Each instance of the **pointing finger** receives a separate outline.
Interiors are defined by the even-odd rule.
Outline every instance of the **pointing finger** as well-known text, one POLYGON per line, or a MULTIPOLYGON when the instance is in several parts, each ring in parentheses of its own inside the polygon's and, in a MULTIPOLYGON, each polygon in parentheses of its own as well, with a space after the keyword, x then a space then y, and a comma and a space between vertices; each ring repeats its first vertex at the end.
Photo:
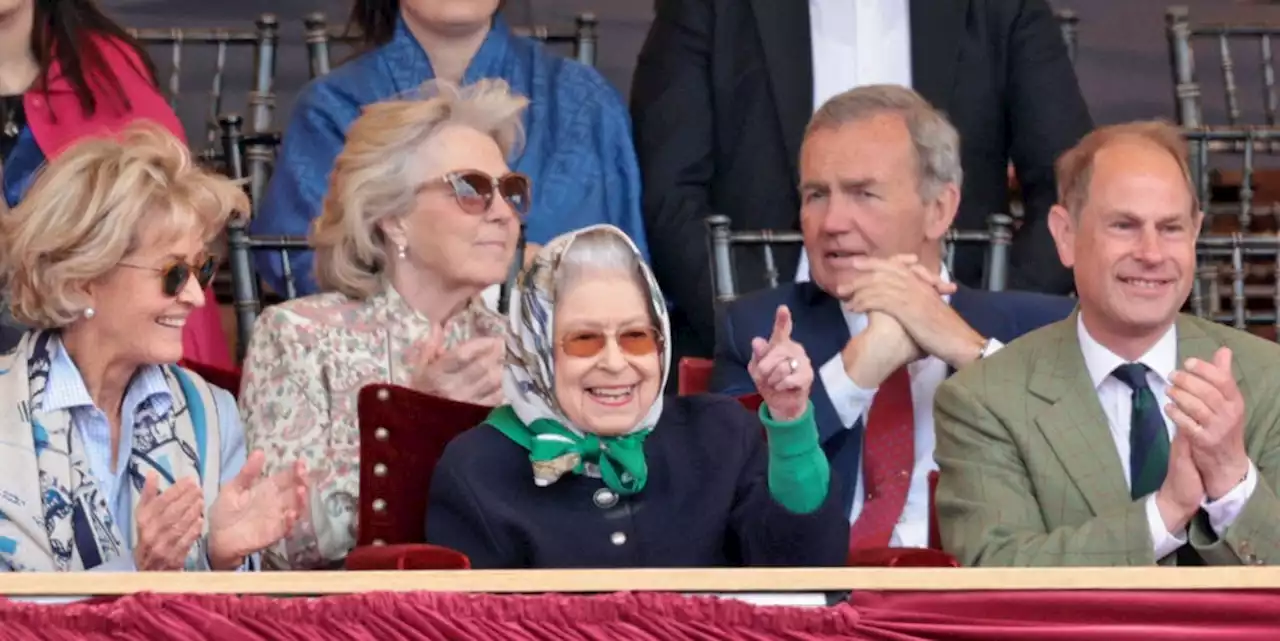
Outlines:
POLYGON ((786 305, 782 305, 777 308, 775 316, 775 323, 769 343, 773 345, 790 340, 792 329, 792 318, 789 309, 786 305))

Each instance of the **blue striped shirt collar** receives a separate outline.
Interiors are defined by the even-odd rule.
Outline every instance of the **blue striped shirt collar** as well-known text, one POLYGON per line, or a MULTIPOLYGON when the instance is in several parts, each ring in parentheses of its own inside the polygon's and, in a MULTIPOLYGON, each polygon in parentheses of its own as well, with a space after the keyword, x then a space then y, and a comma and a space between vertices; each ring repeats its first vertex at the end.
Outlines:
MULTIPOLYGON (((51 339, 52 355, 46 393, 41 411, 53 411, 95 406, 77 367, 58 337, 54 335, 51 339)), ((154 398, 159 402, 172 404, 172 395, 160 365, 144 365, 138 370, 130 381, 124 397, 124 406, 135 409, 154 398)))

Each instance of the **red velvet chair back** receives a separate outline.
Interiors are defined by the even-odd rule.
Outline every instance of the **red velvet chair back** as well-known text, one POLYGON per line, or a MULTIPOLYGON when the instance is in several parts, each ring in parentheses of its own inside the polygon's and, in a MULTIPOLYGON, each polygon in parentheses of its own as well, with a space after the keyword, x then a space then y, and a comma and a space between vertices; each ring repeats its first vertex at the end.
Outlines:
POLYGON ((425 540, 424 528, 430 484, 435 466, 445 447, 455 436, 483 422, 492 408, 453 401, 424 394, 408 388, 387 384, 374 384, 363 387, 358 396, 360 444, 360 484, 358 545, 420 544, 425 540))
POLYGON ((939 471, 931 471, 928 476, 929 500, 929 547, 935 550, 942 551, 941 538, 936 505, 936 491, 939 478, 939 471))
POLYGON ((686 357, 679 360, 677 385, 678 395, 683 396, 706 393, 710 390, 710 383, 713 366, 713 361, 701 358, 686 357))
POLYGON ((747 394, 736 398, 744 407, 753 412, 758 412, 763 401, 762 397, 758 394, 747 394))
POLYGON ((231 393, 234 397, 238 397, 241 383, 242 373, 239 369, 229 370, 210 365, 182 360, 179 366, 194 372, 211 384, 224 389, 231 393))

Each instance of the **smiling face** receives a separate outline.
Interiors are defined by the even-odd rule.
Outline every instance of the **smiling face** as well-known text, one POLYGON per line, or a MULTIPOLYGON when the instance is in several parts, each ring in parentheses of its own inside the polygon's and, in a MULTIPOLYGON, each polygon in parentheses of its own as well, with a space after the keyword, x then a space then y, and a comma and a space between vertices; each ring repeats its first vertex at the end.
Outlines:
POLYGON ((937 244, 954 217, 958 194, 953 184, 943 188, 939 197, 926 202, 920 195, 919 165, 906 120, 896 113, 882 113, 845 123, 834 129, 819 129, 806 137, 800 161, 801 223, 813 281, 828 292, 835 292, 841 284, 860 276, 852 266, 857 255, 887 257, 899 254, 916 254, 927 260, 937 255, 937 244))
POLYGON ((1051 212, 1051 226, 1062 263, 1073 268, 1084 321, 1094 339, 1104 342, 1122 343, 1137 338, 1142 344, 1153 343, 1173 323, 1191 288, 1195 270, 1195 245, 1201 220, 1180 165, 1169 152, 1141 139, 1118 139, 1096 153, 1085 202, 1075 215, 1058 206, 1051 212))
POLYGON ((107 353, 123 355, 140 365, 177 363, 183 356, 183 334, 185 322, 194 309, 204 306, 206 300, 193 274, 174 297, 164 294, 163 270, 178 261, 195 264, 203 260, 206 245, 197 233, 185 233, 174 239, 162 234, 155 225, 144 225, 138 248, 125 256, 121 263, 87 287, 94 315, 78 322, 94 334, 94 349, 107 353))
POLYGON ((605 436, 628 433, 640 423, 657 398, 662 384, 661 347, 645 295, 632 275, 622 272, 596 272, 579 279, 560 295, 555 308, 555 393, 566 418, 585 431, 605 436))

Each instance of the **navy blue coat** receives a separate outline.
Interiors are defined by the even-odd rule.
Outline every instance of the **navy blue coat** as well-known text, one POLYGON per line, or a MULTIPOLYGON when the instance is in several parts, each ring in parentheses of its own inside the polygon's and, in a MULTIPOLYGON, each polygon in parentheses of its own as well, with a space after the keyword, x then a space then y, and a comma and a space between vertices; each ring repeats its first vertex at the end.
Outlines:
MULTIPOLYGON (((756 392, 747 370, 752 351, 750 343, 754 337, 768 337, 772 330, 777 307, 784 304, 789 307, 793 320, 792 338, 803 345, 816 370, 840 352, 851 337, 840 302, 809 281, 756 292, 734 301, 724 312, 718 333, 711 387, 713 392, 737 396, 756 392)), ((952 308, 979 334, 1007 343, 1035 329, 1067 317, 1074 308, 1075 300, 1065 297, 1025 292, 993 292, 961 286, 951 297, 952 308)), ((846 492, 852 493, 856 487, 862 437, 861 423, 850 429, 845 429, 830 401, 821 379, 815 376, 811 395, 821 442, 835 474, 846 492)), ((852 504, 851 494, 841 500, 847 510, 852 504)))
POLYGON ((528 452, 491 426, 481 425, 460 435, 448 445, 433 475, 426 525, 426 542, 449 547, 469 555, 474 568, 605 568, 775 566, 842 566, 845 562, 849 529, 834 481, 825 503, 812 514, 794 515, 773 500, 767 486, 767 447, 759 418, 730 397, 703 395, 667 398, 663 414, 644 445, 649 471, 646 487, 638 494, 622 498, 607 490, 600 479, 568 474, 547 488, 534 485, 528 452))

